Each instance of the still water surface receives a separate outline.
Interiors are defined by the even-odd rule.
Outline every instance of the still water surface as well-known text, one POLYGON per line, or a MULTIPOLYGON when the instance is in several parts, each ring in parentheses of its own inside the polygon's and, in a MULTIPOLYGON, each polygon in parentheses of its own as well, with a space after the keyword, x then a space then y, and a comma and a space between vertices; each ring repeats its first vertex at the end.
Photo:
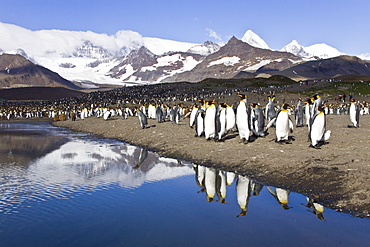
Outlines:
POLYGON ((247 246, 369 246, 370 238, 370 220, 357 218, 327 209, 302 195, 262 184, 240 175, 192 164, 182 161, 161 157, 152 152, 114 140, 98 138, 90 135, 75 133, 43 123, 36 124, 0 124, 0 246, 247 246))

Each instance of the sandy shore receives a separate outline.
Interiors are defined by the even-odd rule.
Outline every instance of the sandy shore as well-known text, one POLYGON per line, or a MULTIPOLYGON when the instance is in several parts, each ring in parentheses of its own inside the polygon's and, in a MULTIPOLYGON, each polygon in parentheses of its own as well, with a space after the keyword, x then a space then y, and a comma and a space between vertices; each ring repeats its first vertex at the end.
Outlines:
POLYGON ((141 146, 165 156, 185 159, 195 163, 219 168, 244 174, 263 183, 297 192, 315 198, 326 207, 361 217, 370 217, 370 115, 361 116, 361 128, 347 128, 350 123, 348 115, 327 115, 327 129, 331 130, 332 134, 328 144, 319 149, 310 148, 307 139, 307 128, 305 127, 295 129, 292 135, 296 139, 290 144, 279 144, 272 141, 275 137, 274 128, 270 129, 270 134, 264 138, 259 138, 247 144, 240 143, 238 133, 236 132, 228 134, 224 142, 207 141, 203 138, 194 137, 194 130, 189 127, 189 119, 185 119, 178 125, 169 122, 158 123, 154 120, 149 120, 149 128, 141 130, 137 116, 125 120, 116 117, 106 121, 100 118, 92 117, 85 120, 54 122, 55 126, 65 127, 80 132, 90 133, 109 138, 115 138, 137 146, 141 146))

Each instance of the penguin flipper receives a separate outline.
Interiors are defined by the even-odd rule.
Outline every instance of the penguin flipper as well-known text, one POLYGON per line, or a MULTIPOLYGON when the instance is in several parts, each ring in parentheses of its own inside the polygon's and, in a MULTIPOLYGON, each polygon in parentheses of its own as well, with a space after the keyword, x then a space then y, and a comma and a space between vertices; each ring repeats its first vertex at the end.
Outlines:
POLYGON ((270 120, 266 126, 266 130, 272 126, 273 126, 274 122, 275 124, 276 118, 275 116, 274 118, 270 120))
POLYGON ((290 118, 289 120, 289 125, 290 133, 293 133, 294 128, 293 123, 290 118))

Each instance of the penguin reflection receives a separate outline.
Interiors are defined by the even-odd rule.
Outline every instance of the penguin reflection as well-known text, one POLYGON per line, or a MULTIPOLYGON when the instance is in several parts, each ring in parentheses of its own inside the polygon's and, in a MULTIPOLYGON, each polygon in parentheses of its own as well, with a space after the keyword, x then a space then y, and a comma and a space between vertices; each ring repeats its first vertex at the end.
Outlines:
POLYGON ((226 179, 227 185, 230 185, 234 182, 236 174, 232 172, 226 172, 226 179))
POLYGON ((140 151, 138 162, 136 165, 135 167, 134 165, 134 169, 138 169, 140 166, 146 159, 148 155, 148 150, 147 150, 143 148, 141 148, 140 151))
POLYGON ((326 221, 325 220, 323 214, 324 208, 321 204, 317 203, 318 202, 314 199, 313 199, 306 197, 307 201, 307 205, 301 204, 308 208, 313 210, 307 210, 310 212, 314 214, 318 219, 326 221))
POLYGON ((217 194, 218 200, 222 203, 226 203, 226 194, 227 178, 224 171, 216 170, 213 168, 206 167, 198 165, 193 165, 196 177, 196 184, 202 189, 197 193, 206 192, 207 196, 207 201, 209 202, 214 201, 214 195, 217 194))
POLYGON ((195 175, 196 183, 201 189, 198 193, 204 192, 205 190, 204 180, 205 178, 205 167, 203 166, 198 165, 194 165, 195 175))
POLYGON ((214 201, 214 197, 216 190, 216 171, 214 168, 206 167, 205 168, 205 189, 207 196, 207 201, 209 202, 214 201))
POLYGON ((257 182, 253 181, 252 182, 251 188, 253 192, 253 194, 251 195, 255 196, 259 195, 263 187, 263 185, 257 182))
POLYGON ((284 210, 287 210, 293 207, 288 206, 288 199, 290 192, 287 190, 279 188, 276 188, 274 191, 270 186, 266 186, 271 195, 272 195, 284 210))
POLYGON ((226 176, 224 171, 219 170, 217 173, 216 180, 216 193, 218 197, 219 202, 222 203, 227 203, 226 200, 226 191, 227 181, 226 176))
POLYGON ((236 185, 236 189, 237 201, 241 209, 241 213, 235 217, 244 216, 247 214, 248 210, 248 206, 250 195, 251 187, 251 183, 250 179, 244 176, 240 175, 238 175, 238 179, 236 185))

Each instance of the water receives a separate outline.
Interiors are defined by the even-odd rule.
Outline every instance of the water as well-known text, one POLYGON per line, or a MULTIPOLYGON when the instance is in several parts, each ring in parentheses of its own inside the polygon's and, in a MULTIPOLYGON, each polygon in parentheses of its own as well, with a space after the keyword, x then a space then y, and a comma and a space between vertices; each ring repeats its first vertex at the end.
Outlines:
POLYGON ((305 196, 277 188, 266 186, 239 175, 191 164, 186 162, 157 156, 152 152, 114 140, 97 138, 86 134, 78 134, 43 123, 39 124, 0 124, 0 246, 242 246, 368 246, 370 239, 370 220, 339 213, 316 204, 311 209, 305 196))

